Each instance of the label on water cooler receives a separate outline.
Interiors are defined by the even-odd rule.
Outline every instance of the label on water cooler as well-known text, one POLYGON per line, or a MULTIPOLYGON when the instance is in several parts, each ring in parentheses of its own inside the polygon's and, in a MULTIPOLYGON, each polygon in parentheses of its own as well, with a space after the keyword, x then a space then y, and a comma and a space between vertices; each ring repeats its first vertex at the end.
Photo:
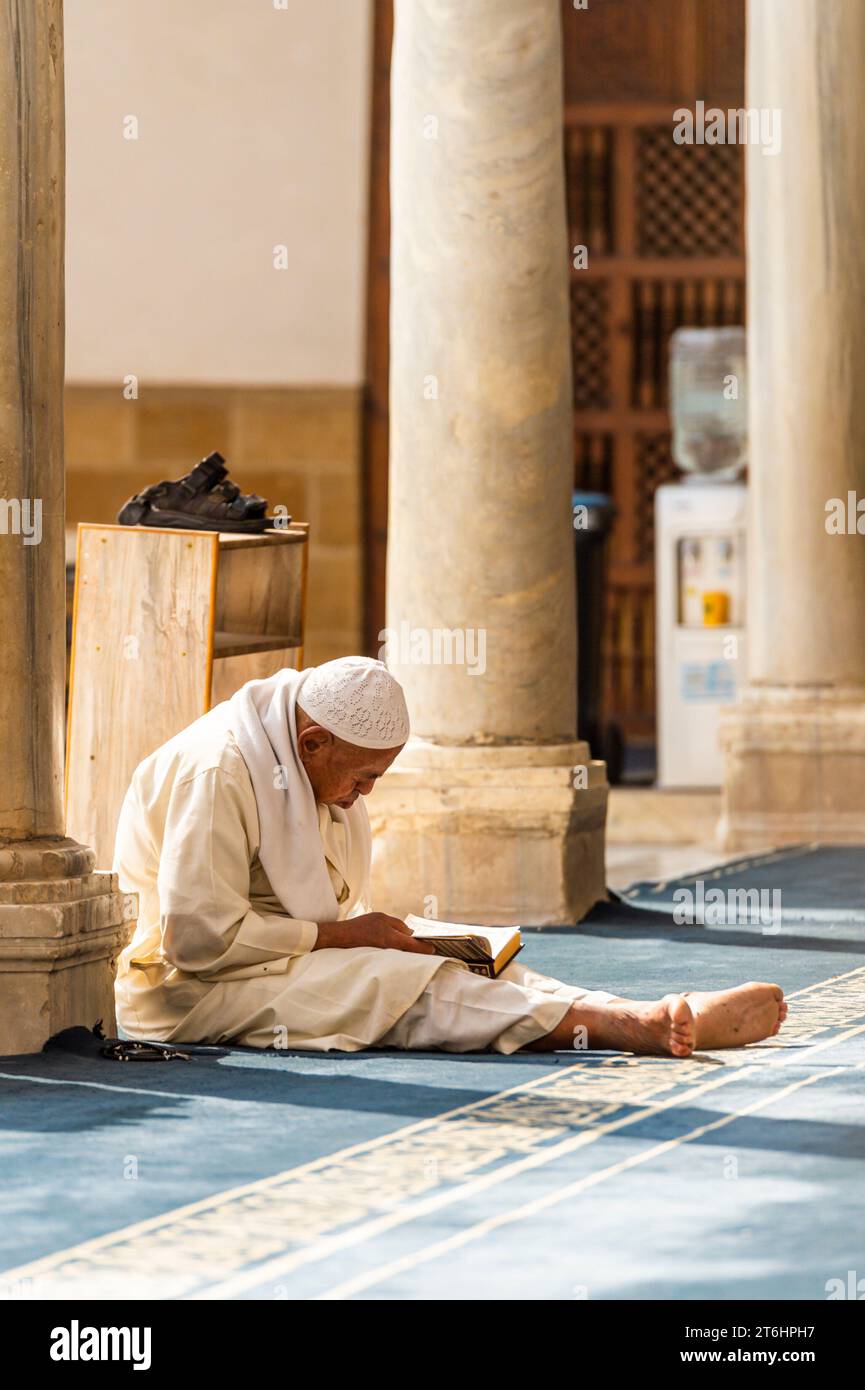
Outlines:
POLYGON ((730 703, 735 700, 736 688, 733 668, 729 661, 723 659, 707 662, 691 662, 683 663, 680 669, 681 675, 681 698, 686 701, 710 701, 718 703, 730 703))

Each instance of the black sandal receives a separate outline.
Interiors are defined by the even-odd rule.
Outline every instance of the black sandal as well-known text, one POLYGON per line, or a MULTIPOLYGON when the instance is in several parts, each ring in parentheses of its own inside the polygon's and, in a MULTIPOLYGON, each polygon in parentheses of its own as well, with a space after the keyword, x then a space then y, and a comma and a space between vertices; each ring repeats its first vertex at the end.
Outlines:
MULTIPOLYGON (((255 494, 242 494, 238 486, 227 480, 228 470, 222 455, 215 451, 206 457, 189 473, 176 481, 164 481, 150 486, 128 500, 117 516, 121 525, 231 532, 261 533, 274 524, 266 515, 267 501, 255 494)), ((280 517, 280 525, 284 526, 287 520, 280 517)))
POLYGON ((132 1061, 179 1060, 192 1061, 190 1054, 167 1044, 159 1044, 135 1040, 108 1038, 102 1042, 99 1050, 101 1055, 111 1060, 126 1062, 132 1061))

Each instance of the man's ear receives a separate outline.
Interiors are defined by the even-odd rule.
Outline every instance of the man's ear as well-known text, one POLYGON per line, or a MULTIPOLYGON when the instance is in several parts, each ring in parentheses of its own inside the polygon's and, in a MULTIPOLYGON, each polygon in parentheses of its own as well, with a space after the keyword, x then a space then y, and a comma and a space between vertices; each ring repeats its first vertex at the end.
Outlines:
POLYGON ((327 730, 317 725, 310 725, 298 735, 298 745, 301 756, 313 756, 333 743, 333 735, 327 730))

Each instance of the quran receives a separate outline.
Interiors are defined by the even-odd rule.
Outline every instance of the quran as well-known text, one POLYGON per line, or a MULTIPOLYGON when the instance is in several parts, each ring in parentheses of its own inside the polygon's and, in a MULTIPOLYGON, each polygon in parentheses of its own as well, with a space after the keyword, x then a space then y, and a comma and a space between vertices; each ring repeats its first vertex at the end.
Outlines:
POLYGON ((404 919, 415 936, 430 943, 438 954, 462 961, 472 972, 494 979, 523 947, 519 927, 484 927, 450 923, 409 915, 404 919))

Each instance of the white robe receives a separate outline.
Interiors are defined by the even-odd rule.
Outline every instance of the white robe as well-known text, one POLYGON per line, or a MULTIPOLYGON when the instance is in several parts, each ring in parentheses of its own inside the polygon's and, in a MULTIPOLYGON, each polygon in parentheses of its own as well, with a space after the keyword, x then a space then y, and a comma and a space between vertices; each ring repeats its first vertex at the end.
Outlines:
MULTIPOLYGON (((257 856, 260 842, 257 807, 250 777, 231 728, 230 705, 222 704, 163 746, 139 766, 124 800, 118 824, 114 867, 123 890, 139 894, 139 916, 134 938, 119 958, 116 991, 118 1023, 131 1037, 173 1041, 223 1042, 231 1039, 258 1046, 355 1050, 375 1044, 415 1001, 446 960, 421 954, 363 947, 314 951, 318 924, 289 917, 275 896, 257 856)), ((346 862, 344 833, 325 806, 318 805, 319 827, 341 918, 370 910, 363 898, 370 868, 359 836, 351 862, 346 862)))
MULTIPOLYGON (((611 998, 551 979, 513 961, 496 981, 475 976, 459 962, 425 954, 367 947, 315 950, 318 923, 287 916, 259 861, 259 818, 251 778, 232 729, 232 707, 226 702, 161 747, 137 768, 123 803, 117 831, 114 867, 123 890, 139 894, 136 934, 119 958, 116 988, 118 1024, 129 1037, 170 1042, 239 1043, 251 1046, 353 1051, 374 1046, 472 1051, 490 1047, 508 1054, 553 1030, 574 1001, 601 1003, 611 998)), ((319 804, 319 829, 340 919, 368 911, 369 837, 355 834, 348 854, 344 827, 319 804)))

